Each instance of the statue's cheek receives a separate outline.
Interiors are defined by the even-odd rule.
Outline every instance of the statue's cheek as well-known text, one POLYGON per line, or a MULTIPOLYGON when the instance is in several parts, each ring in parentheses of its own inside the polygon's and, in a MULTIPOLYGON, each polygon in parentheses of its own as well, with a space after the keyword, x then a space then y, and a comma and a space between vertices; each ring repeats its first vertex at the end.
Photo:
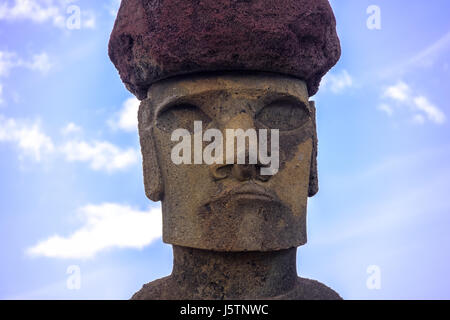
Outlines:
POLYGON ((313 145, 312 139, 308 139, 289 151, 292 155, 285 161, 283 161, 279 172, 269 180, 270 188, 275 191, 282 202, 290 207, 294 215, 301 215, 306 214, 306 207, 308 195, 312 149, 313 145))

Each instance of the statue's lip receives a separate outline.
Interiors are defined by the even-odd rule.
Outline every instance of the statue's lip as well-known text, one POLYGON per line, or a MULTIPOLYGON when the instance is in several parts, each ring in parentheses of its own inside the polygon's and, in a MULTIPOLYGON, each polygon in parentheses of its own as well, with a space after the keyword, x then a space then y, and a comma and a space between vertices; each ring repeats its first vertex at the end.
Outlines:
POLYGON ((270 190, 260 185, 253 182, 247 182, 232 189, 221 192, 214 200, 217 200, 232 196, 246 197, 273 201, 277 199, 276 195, 270 190))

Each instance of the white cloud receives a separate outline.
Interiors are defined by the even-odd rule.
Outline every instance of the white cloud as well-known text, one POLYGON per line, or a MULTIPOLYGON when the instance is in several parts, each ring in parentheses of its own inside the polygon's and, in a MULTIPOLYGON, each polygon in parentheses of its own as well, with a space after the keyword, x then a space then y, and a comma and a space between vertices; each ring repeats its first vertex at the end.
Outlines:
POLYGON ((128 132, 132 132, 137 131, 138 125, 138 111, 140 102, 137 98, 131 97, 126 100, 123 104, 122 109, 108 122, 110 126, 114 129, 118 129, 123 130, 128 132))
MULTIPOLYGON (((88 163, 91 169, 98 171, 112 172, 125 169, 139 162, 139 151, 131 148, 125 150, 107 141, 96 141, 88 142, 80 140, 67 140, 60 146, 55 146, 51 138, 42 132, 39 119, 34 121, 7 118, 0 114, 0 142, 7 142, 14 143, 21 151, 23 155, 32 157, 35 161, 40 162, 42 159, 42 155, 48 155, 52 153, 65 157, 66 161, 71 162, 83 162, 88 163)), ((80 133, 83 129, 73 123, 70 123, 65 127, 61 131, 64 136, 75 133, 80 133)))
POLYGON ((446 121, 446 117, 444 113, 438 108, 434 105, 430 103, 426 97, 422 96, 417 96, 419 97, 414 98, 414 103, 417 109, 424 112, 427 116, 429 120, 438 124, 442 124, 446 121))
POLYGON ((81 22, 82 20, 82 26, 85 28, 90 29, 94 29, 96 26, 96 19, 94 14, 90 11, 85 11, 87 12, 83 12, 81 22))
MULTIPOLYGON (((47 0, 43 1, 33 0, 14 0, 13 4, 4 3, 0 4, 0 20, 12 21, 25 20, 29 20, 35 23, 43 23, 50 22, 55 26, 61 28, 66 28, 66 22, 74 12, 67 12, 72 4, 73 0, 47 0)), ((80 21, 81 19, 81 26, 85 28, 95 28, 95 17, 92 11, 81 11, 80 21)))
POLYGON ((140 211, 127 206, 111 203, 106 203, 99 205, 88 205, 80 209, 79 212, 83 222, 83 226, 67 237, 63 237, 55 235, 45 240, 40 242, 27 250, 28 254, 34 256, 41 256, 54 258, 79 259, 91 258, 100 252, 108 249, 117 248, 131 248, 140 249, 150 244, 161 237, 162 229, 161 208, 154 208, 147 211, 140 211))
POLYGON ((326 75, 322 81, 321 85, 321 89, 325 90, 330 89, 332 92, 337 94, 343 92, 344 90, 353 86, 353 80, 347 70, 342 70, 340 73, 336 74, 330 73, 326 75))
MULTIPOLYGON (((368 202, 364 202, 365 212, 364 218, 358 214, 362 209, 358 206, 350 209, 356 212, 351 215, 358 218, 352 220, 353 226, 348 225, 347 221, 340 226, 328 223, 327 227, 322 229, 324 236, 316 235, 316 243, 320 242, 328 244, 342 241, 344 237, 354 241, 356 236, 371 234, 379 238, 380 234, 387 234, 391 228, 402 228, 418 219, 415 228, 431 218, 431 214, 437 212, 444 213, 449 212, 450 203, 447 199, 447 191, 450 187, 450 171, 446 162, 442 162, 444 167, 429 172, 430 163, 435 163, 439 159, 448 159, 450 149, 447 144, 443 147, 420 150, 415 149, 414 153, 390 155, 376 161, 373 166, 361 171, 355 171, 353 175, 345 175, 345 184, 340 176, 335 177, 335 184, 327 186, 331 188, 335 188, 345 193, 351 193, 365 188, 369 185, 376 185, 382 182, 383 201, 379 201, 380 197, 374 197, 368 202), (426 170, 426 174, 415 174, 426 170), (330 230, 337 230, 337 232, 330 232, 330 230)), ((347 205, 345 209, 347 215, 349 209, 347 205)))
POLYGON ((45 74, 46 73, 51 69, 52 65, 49 58, 48 54, 44 52, 44 53, 33 55, 32 61, 26 64, 27 67, 32 70, 36 71, 40 71, 40 72, 45 74))
POLYGON ((26 155, 33 157, 35 161, 40 162, 42 154, 54 152, 54 145, 51 138, 44 134, 41 130, 39 121, 35 121, 30 124, 12 119, 5 118, 4 116, 0 115, 0 142, 10 142, 15 143, 20 150, 26 155))
POLYGON ((416 65, 429 66, 433 64, 437 57, 448 49, 450 45, 450 32, 447 32, 446 34, 426 48, 417 54, 412 58, 408 62, 409 65, 416 65))
POLYGON ((392 116, 393 114, 393 110, 391 106, 383 103, 378 106, 378 109, 386 113, 387 115, 392 116))
POLYGON ((0 77, 4 76, 8 76, 11 69, 17 65, 15 54, 10 52, 0 51, 0 77))
POLYGON ((21 67, 29 69, 33 71, 38 71, 44 74, 50 70, 52 66, 50 59, 47 53, 43 52, 39 54, 34 54, 30 61, 26 61, 20 58, 13 52, 0 51, 0 77, 5 77, 9 75, 10 71, 14 68, 21 67))
POLYGON ((108 10, 111 16, 115 18, 117 16, 119 8, 120 8, 121 0, 112 0, 109 5, 108 8, 108 10))
MULTIPOLYGON (((430 102, 428 98, 422 95, 415 95, 409 85, 400 80, 397 84, 387 87, 382 94, 381 97, 385 99, 387 98, 393 101, 397 111, 399 108, 406 109, 413 113, 412 122, 416 124, 424 124, 427 119, 432 122, 438 124, 442 124, 446 122, 446 117, 443 111, 430 102)), ((394 113, 394 108, 390 105, 383 103, 377 107, 380 110, 387 113, 391 117, 394 113)))
POLYGON ((59 27, 64 26, 65 17, 62 15, 60 7, 53 4, 53 1, 47 1, 46 6, 42 6, 38 1, 34 0, 14 0, 14 4, 10 7, 7 2, 0 5, 0 20, 7 20, 11 21, 18 20, 30 20, 34 22, 41 23, 49 21, 53 22, 54 25, 59 27))
POLYGON ((108 142, 102 141, 95 141, 91 143, 83 141, 77 141, 73 140, 66 143, 60 150, 65 156, 67 161, 72 162, 88 162, 92 170, 97 170, 110 172, 124 169, 137 163, 139 158, 138 153, 136 150, 130 148, 126 150, 123 150, 116 146, 108 142))
POLYGON ((425 121, 426 121, 424 116, 420 114, 417 114, 413 116, 412 121, 415 124, 421 125, 425 123, 425 121))
POLYGON ((385 78, 391 78, 394 76, 400 76, 407 73, 412 71, 418 68, 427 68, 433 66, 439 57, 444 56, 445 53, 449 51, 450 45, 450 32, 448 32, 426 48, 416 54, 409 59, 406 59, 405 61, 394 66, 390 66, 390 67, 381 71, 381 76, 385 78))
POLYGON ((63 128, 61 129, 61 133, 64 135, 68 135, 74 133, 78 133, 82 132, 82 128, 78 126, 72 122, 68 124, 63 128))
POLYGON ((0 82, 0 105, 4 102, 3 99, 3 86, 0 82))
POLYGON ((391 86, 386 89, 384 93, 384 97, 386 97, 399 101, 405 101, 409 99, 410 93, 411 90, 407 84, 401 81, 400 81, 395 85, 391 86))

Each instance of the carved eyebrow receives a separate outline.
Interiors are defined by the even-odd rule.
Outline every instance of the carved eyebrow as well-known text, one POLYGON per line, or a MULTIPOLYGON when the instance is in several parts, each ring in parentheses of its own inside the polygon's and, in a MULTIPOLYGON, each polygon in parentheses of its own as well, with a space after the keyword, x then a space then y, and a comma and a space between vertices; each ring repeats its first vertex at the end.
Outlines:
POLYGON ((155 115, 157 116, 166 110, 174 106, 181 104, 187 104, 195 106, 201 109, 201 107, 195 99, 197 97, 203 94, 219 93, 225 91, 222 89, 207 90, 199 92, 196 92, 186 95, 175 94, 166 98, 162 101, 157 104, 155 108, 155 115))
POLYGON ((169 109, 174 106, 183 103, 189 103, 188 97, 184 96, 174 95, 176 96, 172 96, 165 98, 162 102, 158 103, 155 109, 155 115, 158 116, 163 112, 168 109, 169 109))
POLYGON ((167 97, 156 105, 155 110, 155 114, 156 116, 160 114, 162 112, 176 105, 181 104, 191 104, 197 106, 198 106, 197 103, 193 101, 193 98, 198 96, 202 94, 211 94, 211 93, 223 91, 223 89, 217 90, 213 89, 215 90, 207 90, 199 92, 194 92, 190 94, 186 95, 176 94, 167 97))
MULTIPOLYGON (((224 91, 222 90, 210 90, 203 92, 185 96, 179 95, 175 95, 167 97, 162 101, 158 103, 155 109, 155 115, 158 116, 163 112, 168 109, 179 104, 191 104, 197 106, 197 104, 191 101, 192 97, 197 96, 203 93, 210 93, 215 92, 219 93, 224 91)), ((312 115, 312 111, 308 100, 295 95, 293 95, 287 92, 280 92, 276 93, 272 92, 268 92, 261 96, 259 100, 267 100, 264 104, 266 106, 281 101, 285 100, 289 101, 290 100, 296 103, 300 103, 304 105, 310 115, 312 115)))
POLYGON ((269 106, 278 102, 288 102, 292 101, 294 103, 303 105, 306 109, 309 115, 311 116, 313 115, 313 111, 308 100, 300 98, 300 97, 292 95, 288 93, 283 93, 279 95, 277 95, 277 96, 267 100, 267 101, 264 105, 264 107, 269 106))

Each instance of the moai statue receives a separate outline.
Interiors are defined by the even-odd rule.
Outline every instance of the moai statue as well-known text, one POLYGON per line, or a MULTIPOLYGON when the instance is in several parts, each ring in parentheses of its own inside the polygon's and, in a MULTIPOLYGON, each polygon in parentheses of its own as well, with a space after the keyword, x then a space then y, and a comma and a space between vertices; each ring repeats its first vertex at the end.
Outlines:
POLYGON ((127 88, 141 100, 138 118, 146 195, 152 200, 162 202, 163 224, 163 241, 173 245, 174 265, 170 276, 148 283, 134 295, 134 299, 341 299, 337 293, 319 282, 298 277, 296 265, 297 247, 306 244, 306 223, 307 199, 317 193, 317 142, 314 103, 308 99, 317 92, 321 78, 333 67, 340 57, 340 46, 336 31, 335 17, 327 0, 122 0, 109 45, 109 54, 127 88), (250 146, 252 132, 257 132, 258 147, 264 146, 271 162, 263 158, 264 152, 251 153, 250 146), (204 158, 211 143, 217 139, 213 160, 204 158), (239 138, 244 138, 244 152, 230 142, 239 138), (177 147, 184 138, 186 148, 179 153, 177 147), (242 155, 248 162, 237 161, 238 155, 242 155), (225 133, 233 129, 237 137, 225 133))

